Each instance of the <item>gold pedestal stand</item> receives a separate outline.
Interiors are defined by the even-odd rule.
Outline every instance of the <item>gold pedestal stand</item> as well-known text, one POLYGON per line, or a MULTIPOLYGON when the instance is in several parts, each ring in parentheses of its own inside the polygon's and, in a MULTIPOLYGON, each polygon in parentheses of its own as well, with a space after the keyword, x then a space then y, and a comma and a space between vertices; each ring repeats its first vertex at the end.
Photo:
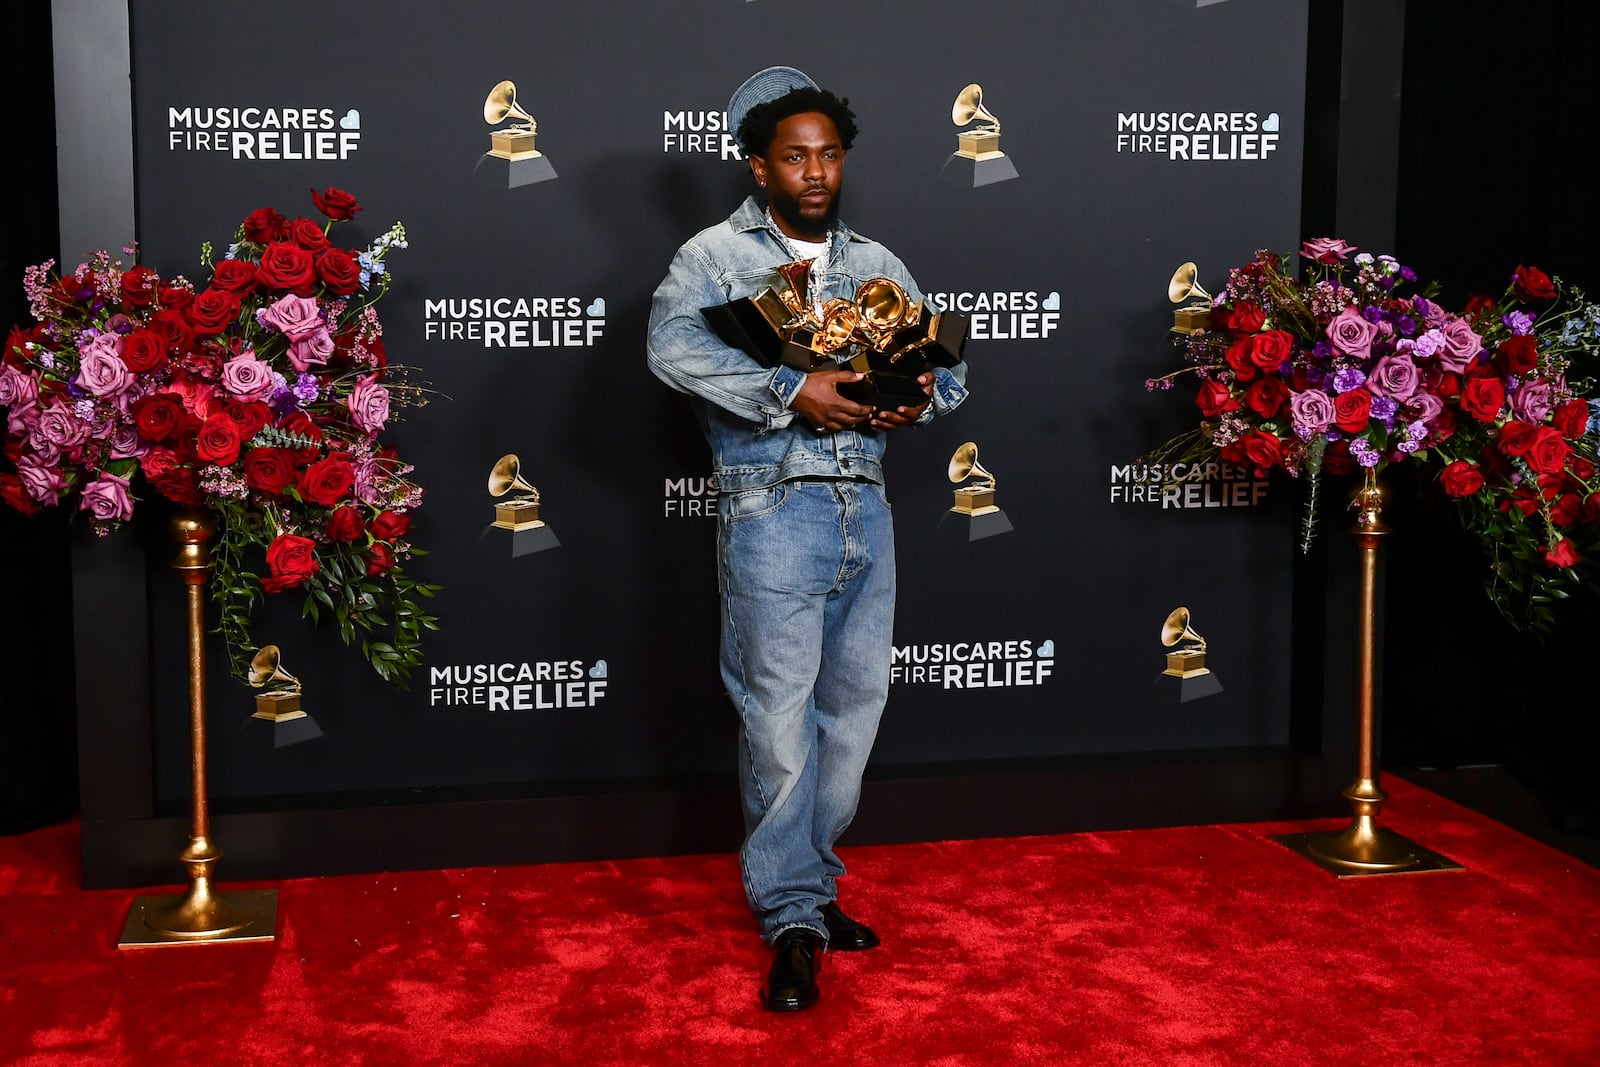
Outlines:
POLYGON ((187 867, 191 883, 187 894, 139 896, 134 900, 117 947, 121 949, 176 944, 274 940, 276 923, 277 890, 258 890, 221 893, 212 888, 213 867, 222 854, 210 840, 205 753, 204 590, 209 568, 208 543, 215 531, 209 519, 197 511, 175 518, 174 529, 182 548, 174 565, 186 582, 193 800, 191 839, 178 858, 187 867))
POLYGON ((1389 530, 1380 517, 1384 500, 1373 469, 1367 468, 1364 486, 1355 495, 1356 525, 1352 530, 1362 554, 1360 626, 1360 729, 1357 779, 1342 793, 1350 801, 1355 816, 1351 825, 1342 831, 1308 832, 1274 835, 1273 839, 1341 878, 1345 877, 1463 869, 1461 865, 1375 823, 1379 809, 1387 797, 1378 784, 1375 766, 1375 646, 1377 554, 1389 530))

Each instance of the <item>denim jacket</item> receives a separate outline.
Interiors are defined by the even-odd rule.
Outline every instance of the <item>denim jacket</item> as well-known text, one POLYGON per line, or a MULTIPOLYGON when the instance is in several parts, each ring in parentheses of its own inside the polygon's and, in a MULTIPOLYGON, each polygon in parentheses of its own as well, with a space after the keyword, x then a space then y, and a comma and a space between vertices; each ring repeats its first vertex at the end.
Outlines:
MULTIPOLYGON (((691 395, 699 423, 710 445, 718 488, 725 492, 755 489, 798 478, 858 478, 883 484, 881 463, 886 434, 853 430, 819 433, 789 408, 804 381, 804 373, 788 366, 765 368, 748 355, 723 343, 706 323, 700 309, 756 294, 776 281, 774 268, 792 257, 767 219, 761 202, 751 196, 724 222, 698 233, 679 249, 665 278, 653 295, 647 346, 650 369, 672 388, 691 395)), ((884 247, 837 222, 826 262, 811 277, 822 298, 853 299, 860 282, 882 275, 899 283, 914 301, 921 296, 904 264, 884 247)), ((964 362, 951 369, 936 368, 933 399, 923 418, 951 411, 966 398, 964 362)))

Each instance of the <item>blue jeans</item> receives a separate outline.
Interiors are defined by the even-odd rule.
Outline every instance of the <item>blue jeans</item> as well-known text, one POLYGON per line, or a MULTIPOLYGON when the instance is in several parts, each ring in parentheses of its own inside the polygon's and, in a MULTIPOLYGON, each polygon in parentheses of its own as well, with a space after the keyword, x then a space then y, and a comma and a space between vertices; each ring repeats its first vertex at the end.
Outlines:
POLYGON ((722 615, 721 667, 725 684, 741 719, 739 769, 746 835, 739 857, 747 896, 769 942, 785 929, 804 925, 827 937, 817 907, 835 899, 835 879, 845 871, 833 847, 856 813, 862 778, 887 695, 891 666, 895 570, 891 515, 882 487, 866 481, 787 481, 767 488, 725 493, 719 497, 718 546, 722 615))

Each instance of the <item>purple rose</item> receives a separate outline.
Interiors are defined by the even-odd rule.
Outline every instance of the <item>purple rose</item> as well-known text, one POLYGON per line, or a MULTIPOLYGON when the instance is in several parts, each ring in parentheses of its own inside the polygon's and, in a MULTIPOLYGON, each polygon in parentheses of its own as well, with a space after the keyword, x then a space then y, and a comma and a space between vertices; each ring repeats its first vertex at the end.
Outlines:
POLYGON ((1346 308, 1339 316, 1331 321, 1326 328, 1326 334, 1338 350, 1353 358, 1362 359, 1368 358, 1373 337, 1377 327, 1364 319, 1360 313, 1353 308, 1346 308))
POLYGON ((253 352, 245 352, 228 360, 223 366, 221 374, 221 385, 241 402, 250 402, 265 399, 276 386, 270 366, 254 356, 253 352))
POLYGON ((1409 356, 1401 354, 1382 357, 1374 367, 1367 381, 1368 388, 1376 395, 1402 400, 1409 397, 1417 391, 1419 384, 1419 376, 1417 368, 1409 356))
POLYGON ((89 439, 91 430, 89 425, 77 417, 74 411, 64 402, 57 400, 43 410, 32 430, 31 435, 60 449, 66 450, 76 447, 89 439))
POLYGON ((118 353, 119 339, 113 334, 102 334, 83 349, 76 380, 85 391, 97 396, 115 396, 128 388, 133 379, 130 371, 118 353))
POLYGON ((388 390, 377 382, 376 374, 359 379, 347 400, 352 422, 370 434, 382 430, 388 419, 390 400, 388 390))
POLYGON ((1512 412, 1518 419, 1536 425, 1542 423, 1554 407, 1552 383, 1545 378, 1530 378, 1510 395, 1510 405, 1512 412))
POLYGON ((1414 306, 1417 314, 1421 316, 1425 324, 1430 328, 1439 328, 1448 320, 1448 312, 1442 306, 1423 297, 1419 296, 1414 298, 1414 306))
POLYGON ((292 294, 283 297, 258 313, 258 322, 286 334, 293 341, 301 341, 320 328, 325 329, 318 302, 313 298, 296 296, 292 294))
POLYGON ((102 471, 95 480, 83 489, 80 508, 91 512, 97 522, 124 521, 131 518, 133 509, 128 490, 129 484, 127 480, 102 471))
POLYGON ((64 478, 55 466, 40 462, 39 457, 31 455, 23 455, 18 461, 17 472, 24 489, 32 499, 43 504, 53 503, 64 486, 64 478))
POLYGON ((296 340, 290 345, 288 352, 289 361, 295 369, 303 374, 315 367, 325 367, 329 356, 335 351, 335 343, 325 326, 320 326, 304 337, 296 340))
POLYGON ((1413 424, 1429 424, 1443 409, 1443 401, 1433 393, 1425 391, 1418 391, 1406 399, 1403 406, 1406 414, 1413 424))
POLYGON ((1437 354, 1440 365, 1453 372, 1460 373, 1482 349, 1481 336, 1473 331, 1469 323, 1464 318, 1452 318, 1439 328, 1444 344, 1437 354))
POLYGON ((1335 411, 1332 401, 1325 392, 1318 390, 1307 390, 1303 392, 1292 392, 1290 399, 1291 416, 1296 434, 1303 440, 1309 440, 1317 434, 1325 431, 1334 421, 1335 411))
POLYGON ((15 366, 5 365, 0 371, 0 404, 9 407, 26 407, 36 400, 38 392, 37 379, 31 375, 22 373, 15 366))

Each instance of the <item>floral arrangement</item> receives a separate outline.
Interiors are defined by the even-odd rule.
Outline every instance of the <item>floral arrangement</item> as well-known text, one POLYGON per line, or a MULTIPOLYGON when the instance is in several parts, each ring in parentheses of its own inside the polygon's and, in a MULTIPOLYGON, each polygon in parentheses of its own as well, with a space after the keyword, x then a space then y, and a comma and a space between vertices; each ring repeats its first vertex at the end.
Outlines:
POLYGON ((1314 532, 1320 476, 1363 471, 1369 484, 1386 464, 1420 464, 1456 504, 1464 527, 1480 540, 1489 562, 1484 587, 1511 624, 1544 632, 1554 622, 1550 603, 1592 583, 1591 570, 1600 548, 1600 491, 1595 459, 1600 430, 1600 399, 1593 399, 1595 357, 1600 351, 1600 308, 1575 288, 1531 266, 1518 266, 1501 296, 1472 296, 1458 313, 1436 302, 1436 284, 1417 291, 1416 273, 1390 256, 1362 253, 1340 239, 1307 240, 1300 251, 1306 274, 1297 277, 1290 257, 1265 251, 1229 273, 1227 287, 1213 299, 1207 328, 1177 340, 1187 366, 1146 382, 1146 389, 1169 389, 1186 373, 1198 378, 1199 426, 1156 449, 1153 463, 1210 458, 1305 478, 1308 490, 1302 549, 1314 532))
POLYGON ((330 239, 335 223, 348 223, 361 208, 354 196, 331 186, 311 196, 324 221, 258 209, 242 221, 224 258, 213 263, 211 244, 202 246, 201 264, 212 272, 205 288, 98 252, 69 272, 52 273, 53 260, 26 270, 23 282, 35 324, 12 329, 0 357, 0 409, 4 412, 0 499, 25 514, 74 500, 101 535, 132 518, 140 487, 185 506, 210 508, 218 528, 209 583, 234 676, 245 679, 255 650, 250 617, 264 595, 304 589, 303 616, 334 615, 345 644, 355 642, 378 675, 404 688, 421 658, 421 631, 438 627, 417 603, 437 590, 406 575, 402 561, 423 553, 406 539, 423 490, 405 477, 412 469, 377 439, 399 409, 426 403, 426 393, 388 363, 375 304, 390 286, 386 256, 407 243, 399 222, 363 250, 341 248, 330 239))

